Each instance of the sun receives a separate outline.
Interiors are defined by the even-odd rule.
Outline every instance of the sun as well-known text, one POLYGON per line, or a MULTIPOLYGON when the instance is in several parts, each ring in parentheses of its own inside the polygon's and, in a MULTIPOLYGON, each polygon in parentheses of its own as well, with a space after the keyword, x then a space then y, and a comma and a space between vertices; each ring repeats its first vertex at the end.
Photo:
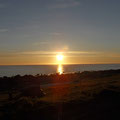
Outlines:
POLYGON ((60 54, 56 56, 57 60, 59 61, 63 61, 63 58, 64 56, 60 54))

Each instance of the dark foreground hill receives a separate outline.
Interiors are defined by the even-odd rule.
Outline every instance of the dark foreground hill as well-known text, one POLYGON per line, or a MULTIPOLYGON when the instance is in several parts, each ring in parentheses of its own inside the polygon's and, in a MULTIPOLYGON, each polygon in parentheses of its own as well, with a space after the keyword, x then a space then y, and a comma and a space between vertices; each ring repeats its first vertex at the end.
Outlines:
POLYGON ((73 73, 60 75, 56 74, 52 75, 39 75, 33 76, 29 75, 23 76, 6 77, 0 78, 0 120, 22 120, 20 119, 27 120, 38 120, 36 119, 43 120, 119 120, 120 118, 120 70, 108 70, 106 71, 94 71, 90 72, 88 71, 80 73, 73 73), (32 85, 40 85, 41 89, 46 93, 44 96, 37 96, 35 97, 22 95, 20 90, 30 86, 32 85), (9 99, 9 95, 10 91, 12 94, 12 99, 9 99))

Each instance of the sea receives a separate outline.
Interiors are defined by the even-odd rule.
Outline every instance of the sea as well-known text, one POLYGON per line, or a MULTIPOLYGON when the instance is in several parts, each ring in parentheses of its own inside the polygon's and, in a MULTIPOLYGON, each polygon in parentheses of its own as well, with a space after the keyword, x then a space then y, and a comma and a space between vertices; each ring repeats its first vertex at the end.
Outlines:
POLYGON ((76 65, 22 65, 6 66, 0 66, 0 77, 7 76, 9 77, 17 75, 22 75, 20 76, 27 75, 31 75, 44 74, 48 74, 61 73, 59 74, 66 73, 80 72, 87 71, 91 71, 106 70, 111 70, 111 69, 113 70, 120 69, 120 64, 80 64, 76 65))

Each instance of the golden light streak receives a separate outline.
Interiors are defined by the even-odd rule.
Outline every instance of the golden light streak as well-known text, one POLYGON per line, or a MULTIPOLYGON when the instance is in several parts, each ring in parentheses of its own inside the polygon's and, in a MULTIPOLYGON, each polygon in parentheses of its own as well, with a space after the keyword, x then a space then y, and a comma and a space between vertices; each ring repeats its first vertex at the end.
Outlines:
POLYGON ((58 66, 57 72, 61 75, 63 72, 63 67, 60 63, 58 66))

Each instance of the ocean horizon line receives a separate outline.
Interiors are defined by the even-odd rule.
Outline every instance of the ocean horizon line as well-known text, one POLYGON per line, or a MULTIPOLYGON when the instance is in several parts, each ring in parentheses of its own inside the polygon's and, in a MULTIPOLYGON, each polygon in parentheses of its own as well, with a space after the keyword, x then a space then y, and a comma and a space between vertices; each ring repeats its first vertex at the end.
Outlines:
MULTIPOLYGON (((60 64, 22 64, 21 65, 17 64, 9 65, 10 64, 6 65, 0 65, 1 66, 52 66, 56 65, 55 66, 60 64)), ((114 64, 112 65, 116 64, 114 65, 119 64, 120 64, 120 63, 87 63, 81 64, 83 63, 78 64, 72 63, 74 64, 61 64, 62 65, 107 65, 114 64)))

